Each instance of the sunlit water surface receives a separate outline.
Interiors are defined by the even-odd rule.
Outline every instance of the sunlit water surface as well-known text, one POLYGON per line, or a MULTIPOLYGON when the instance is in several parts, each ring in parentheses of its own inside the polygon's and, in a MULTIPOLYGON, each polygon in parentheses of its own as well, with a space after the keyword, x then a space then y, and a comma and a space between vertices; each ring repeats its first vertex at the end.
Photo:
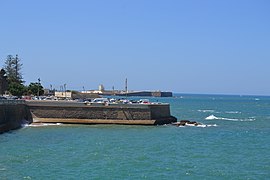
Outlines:
POLYGON ((14 131, 0 135, 0 179, 200 179, 270 179, 270 97, 234 96, 196 95, 177 94, 172 98, 151 98, 151 101, 167 102, 171 104, 171 113, 179 119, 186 119, 200 122, 209 126, 199 127, 178 127, 169 125, 159 126, 136 126, 114 125, 78 125, 30 126, 14 131))

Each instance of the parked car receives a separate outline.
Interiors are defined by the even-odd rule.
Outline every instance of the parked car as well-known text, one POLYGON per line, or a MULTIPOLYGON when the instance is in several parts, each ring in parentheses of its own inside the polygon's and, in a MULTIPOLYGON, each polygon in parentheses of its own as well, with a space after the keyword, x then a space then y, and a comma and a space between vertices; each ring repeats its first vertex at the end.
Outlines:
POLYGON ((109 102, 109 99, 107 98, 95 98, 94 100, 89 103, 93 104, 96 103, 100 104, 104 104, 109 102))
POLYGON ((0 96, 0 100, 6 100, 7 98, 3 96, 0 96))
POLYGON ((149 99, 140 99, 139 102, 141 104, 150 104, 150 103, 149 99))

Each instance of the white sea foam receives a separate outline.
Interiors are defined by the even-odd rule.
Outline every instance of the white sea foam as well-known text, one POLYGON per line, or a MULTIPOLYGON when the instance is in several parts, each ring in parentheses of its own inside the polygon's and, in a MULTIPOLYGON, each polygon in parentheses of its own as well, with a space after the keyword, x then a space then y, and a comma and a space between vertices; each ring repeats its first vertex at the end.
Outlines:
POLYGON ((6 171, 6 169, 4 168, 0 168, 0 171, 6 171))
POLYGON ((63 124, 61 123, 36 123, 28 125, 30 127, 38 127, 51 126, 58 126, 63 124))
POLYGON ((177 126, 182 128, 189 127, 195 127, 202 128, 211 127, 215 127, 218 125, 216 124, 206 124, 208 125, 204 124, 200 124, 198 125, 192 124, 185 124, 185 126, 177 126))
POLYGON ((21 127, 24 127, 22 128, 27 127, 30 125, 28 124, 22 124, 21 127))
POLYGON ((241 114, 241 112, 237 111, 227 111, 224 113, 233 114, 241 114))
POLYGON ((255 121, 256 119, 255 118, 251 118, 241 119, 231 118, 217 117, 213 115, 211 115, 207 117, 206 116, 205 120, 220 120, 235 121, 243 121, 241 122, 250 121, 255 121))
POLYGON ((195 126, 198 127, 202 128, 211 127, 216 127, 218 125, 216 124, 207 124, 209 125, 204 124, 200 124, 200 125, 195 126))
POLYGON ((205 118, 207 120, 214 120, 219 119, 219 118, 213 115, 211 115, 205 118))
POLYGON ((205 126, 209 127, 217 127, 219 125, 215 124, 212 124, 208 125, 205 126))
POLYGON ((214 113, 216 111, 214 110, 198 110, 199 112, 208 113, 214 113))
POLYGON ((208 126, 204 124, 200 124, 202 125, 198 125, 197 127, 206 128, 208 126))
POLYGON ((250 121, 251 122, 257 120, 254 118, 248 118, 246 119, 241 119, 238 121, 246 121, 244 122, 250 121))
POLYGON ((185 126, 192 126, 192 127, 196 125, 194 124, 187 124, 186 122, 185 126))
POLYGON ((217 124, 210 124, 208 125, 203 124, 196 126, 199 127, 203 127, 201 128, 212 127, 217 127, 217 124))

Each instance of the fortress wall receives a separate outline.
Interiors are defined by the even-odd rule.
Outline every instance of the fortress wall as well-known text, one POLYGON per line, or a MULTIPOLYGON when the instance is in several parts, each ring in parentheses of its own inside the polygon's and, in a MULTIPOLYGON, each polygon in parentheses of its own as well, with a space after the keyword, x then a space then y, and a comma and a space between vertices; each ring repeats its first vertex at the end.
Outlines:
POLYGON ((0 133, 11 130, 15 129, 20 128, 22 124, 28 123, 32 123, 34 118, 39 119, 43 119, 38 122, 55 122, 84 124, 139 124, 143 125, 164 124, 170 123, 176 121, 176 119, 170 115, 170 108, 169 104, 133 105, 121 105, 103 106, 105 105, 91 106, 77 103, 55 102, 27 102, 26 104, 22 101, 8 101, 4 102, 0 101, 0 133))
POLYGON ((170 114, 170 108, 169 104, 152 104, 154 105, 126 104, 122 105, 118 104, 102 105, 103 104, 87 105, 80 103, 74 103, 52 102, 31 102, 27 102, 34 119, 38 122, 58 122, 57 119, 62 122, 73 123, 94 122, 97 124, 109 123, 113 124, 114 123, 121 124, 122 121, 124 125, 125 124, 143 124, 147 124, 147 122, 151 122, 153 125, 157 120, 159 125, 160 124, 170 123, 175 121, 170 114), (106 119, 109 122, 105 122, 106 119))
POLYGON ((23 104, 15 103, 11 103, 11 100, 9 103, 5 103, 1 102, 0 107, 0 133, 4 133, 3 132, 15 129, 20 128, 22 124, 27 123, 31 123, 32 121, 32 119, 31 114, 27 105, 23 104))
POLYGON ((44 106, 28 106, 30 107, 30 111, 32 112, 34 116, 42 118, 52 118, 73 119, 99 119, 132 120, 146 120, 151 119, 151 114, 148 109, 142 108, 124 108, 118 107, 120 108, 114 107, 93 107, 89 106, 81 107, 66 107, 44 106))
POLYGON ((164 118, 169 117, 171 116, 170 112, 170 108, 169 104, 160 104, 162 105, 156 104, 158 105, 151 105, 149 106, 151 114, 151 118, 154 119, 164 118))

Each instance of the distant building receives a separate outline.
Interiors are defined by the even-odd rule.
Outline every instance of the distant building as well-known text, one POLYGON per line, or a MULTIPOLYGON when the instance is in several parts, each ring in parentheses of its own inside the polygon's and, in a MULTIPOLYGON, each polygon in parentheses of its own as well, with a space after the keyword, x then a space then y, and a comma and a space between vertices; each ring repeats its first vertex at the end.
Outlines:
POLYGON ((6 73, 4 69, 1 69, 0 72, 0 93, 1 95, 5 94, 6 90, 7 92, 8 85, 6 73))
POLYGON ((60 91, 61 92, 56 91, 54 95, 56 97, 62 99, 91 99, 101 97, 97 94, 91 93, 83 93, 75 91, 64 92, 60 91))
POLYGON ((54 96, 55 94, 55 90, 48 89, 44 89, 44 95, 47 96, 54 96))
POLYGON ((153 91, 138 91, 128 90, 127 87, 127 79, 126 82, 125 90, 114 90, 114 88, 113 86, 113 90, 105 90, 104 86, 102 84, 100 85, 98 90, 91 90, 85 91, 85 90, 80 93, 87 94, 97 94, 103 96, 101 95, 112 96, 141 96, 158 97, 172 97, 173 95, 173 93, 172 92, 160 91, 161 90, 153 91))
POLYGON ((56 91, 55 93, 55 97, 65 99, 72 99, 72 92, 60 92, 56 91))
POLYGON ((105 91, 105 87, 101 84, 100 86, 99 84, 99 91, 102 91, 100 92, 105 91))

